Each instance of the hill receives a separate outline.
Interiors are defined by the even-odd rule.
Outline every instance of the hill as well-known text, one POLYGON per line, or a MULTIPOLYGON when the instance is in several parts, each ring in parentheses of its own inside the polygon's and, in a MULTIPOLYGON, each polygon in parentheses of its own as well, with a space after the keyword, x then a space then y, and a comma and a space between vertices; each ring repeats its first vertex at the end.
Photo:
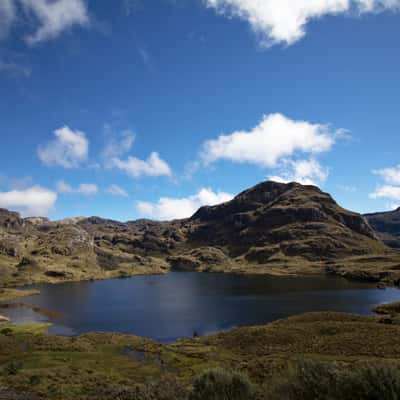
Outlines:
POLYGON ((239 194, 231 201, 217 206, 200 208, 191 218, 167 222, 140 220, 123 223, 97 217, 72 219, 52 222, 46 219, 36 218, 23 219, 16 213, 0 209, 0 283, 10 285, 25 284, 35 282, 54 282, 70 280, 99 279, 166 272, 171 269, 179 270, 248 273, 293 274, 320 273, 327 272, 351 277, 378 281, 385 279, 393 281, 400 279, 400 256, 382 243, 364 217, 341 208, 330 195, 313 186, 305 186, 295 183, 285 184, 273 182, 264 182, 239 194))
POLYGON ((387 212, 383 212, 370 214, 366 214, 365 217, 377 233, 378 237, 388 246, 395 248, 400 248, 400 206, 398 209, 393 211, 387 212))

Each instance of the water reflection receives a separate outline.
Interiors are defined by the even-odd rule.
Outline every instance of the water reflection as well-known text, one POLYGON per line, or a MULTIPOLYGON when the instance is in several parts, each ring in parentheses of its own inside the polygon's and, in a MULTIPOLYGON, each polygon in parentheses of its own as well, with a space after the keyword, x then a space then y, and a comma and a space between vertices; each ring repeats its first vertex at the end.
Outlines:
MULTIPOLYGON (((369 284, 352 282, 340 278, 326 277, 312 277, 300 278, 257 276, 251 275, 244 276, 219 274, 171 273, 166 275, 135 277, 130 279, 34 286, 41 291, 41 295, 24 299, 25 303, 60 312, 54 319, 50 332, 59 334, 68 335, 92 331, 114 331, 130 333, 163 341, 171 341, 181 337, 190 337, 195 332, 203 334, 230 328, 234 326, 259 324, 296 314, 312 311, 338 311, 368 314, 372 307, 380 303, 399 300, 399 291, 395 289, 379 290, 369 284)), ((24 322, 37 318, 25 309, 14 309, 12 317, 17 322, 24 322)))

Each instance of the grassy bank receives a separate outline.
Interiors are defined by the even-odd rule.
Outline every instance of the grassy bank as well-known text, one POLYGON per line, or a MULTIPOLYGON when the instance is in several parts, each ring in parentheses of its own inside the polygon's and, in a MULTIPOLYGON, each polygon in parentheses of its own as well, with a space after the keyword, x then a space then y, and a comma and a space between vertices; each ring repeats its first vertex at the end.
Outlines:
POLYGON ((248 378, 257 390, 257 398, 268 399, 272 390, 282 379, 282 374, 288 373, 299 360, 328 363, 349 371, 371 365, 381 365, 400 366, 400 326, 388 323, 386 317, 367 317, 336 313, 312 313, 275 322, 264 326, 240 328, 214 335, 178 341, 170 345, 164 345, 138 337, 116 334, 88 334, 73 338, 44 335, 45 326, 20 328, 5 326, 0 327, 0 386, 14 393, 26 393, 43 398, 70 400, 89 399, 183 399, 189 396, 194 379, 205 370, 220 368, 226 371, 234 369, 248 378), (157 394, 157 388, 161 388, 161 392, 157 394))
POLYGON ((0 288, 0 302, 3 302, 12 300, 18 298, 28 297, 41 294, 40 293, 40 291, 36 290, 21 290, 10 288, 0 288))

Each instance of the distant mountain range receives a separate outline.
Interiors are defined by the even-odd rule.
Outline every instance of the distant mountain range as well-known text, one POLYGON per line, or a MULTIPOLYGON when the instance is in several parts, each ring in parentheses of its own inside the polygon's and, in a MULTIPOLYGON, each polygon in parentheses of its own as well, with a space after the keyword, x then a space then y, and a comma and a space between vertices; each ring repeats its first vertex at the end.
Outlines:
POLYGON ((20 214, 0 209, 0 285, 14 285, 38 282, 56 282, 70 280, 100 279, 166 272, 170 270, 284 274, 330 273, 374 281, 400 281, 400 252, 386 246, 382 241, 394 246, 399 238, 399 212, 369 215, 365 217, 341 208, 330 195, 313 186, 305 186, 295 183, 285 184, 273 182, 264 182, 239 194, 231 201, 217 206, 200 208, 191 218, 167 222, 140 220, 124 223, 95 217, 87 218, 82 217, 52 222, 45 218, 21 218, 20 214))

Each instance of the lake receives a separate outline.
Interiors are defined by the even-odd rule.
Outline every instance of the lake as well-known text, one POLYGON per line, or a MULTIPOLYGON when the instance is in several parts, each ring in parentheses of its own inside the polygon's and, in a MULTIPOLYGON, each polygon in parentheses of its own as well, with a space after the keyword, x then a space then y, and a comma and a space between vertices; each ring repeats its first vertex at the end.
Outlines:
POLYGON ((281 318, 312 311, 338 311, 365 314, 371 313, 371 308, 378 304, 400 300, 400 290, 392 288, 381 290, 370 284, 349 281, 341 278, 317 276, 305 277, 278 277, 266 276, 171 272, 165 275, 132 277, 128 279, 117 279, 105 281, 70 283, 51 285, 46 284, 31 286, 41 291, 40 295, 17 300, 16 301, 57 312, 51 317, 36 313, 31 308, 23 307, 1 310, 1 313, 9 316, 17 323, 37 322, 51 320, 53 324, 48 332, 63 335, 73 335, 95 331, 108 331, 128 333, 150 338, 163 342, 170 342, 183 337, 191 337, 195 332, 200 335, 219 331, 242 325, 262 324, 281 318))

